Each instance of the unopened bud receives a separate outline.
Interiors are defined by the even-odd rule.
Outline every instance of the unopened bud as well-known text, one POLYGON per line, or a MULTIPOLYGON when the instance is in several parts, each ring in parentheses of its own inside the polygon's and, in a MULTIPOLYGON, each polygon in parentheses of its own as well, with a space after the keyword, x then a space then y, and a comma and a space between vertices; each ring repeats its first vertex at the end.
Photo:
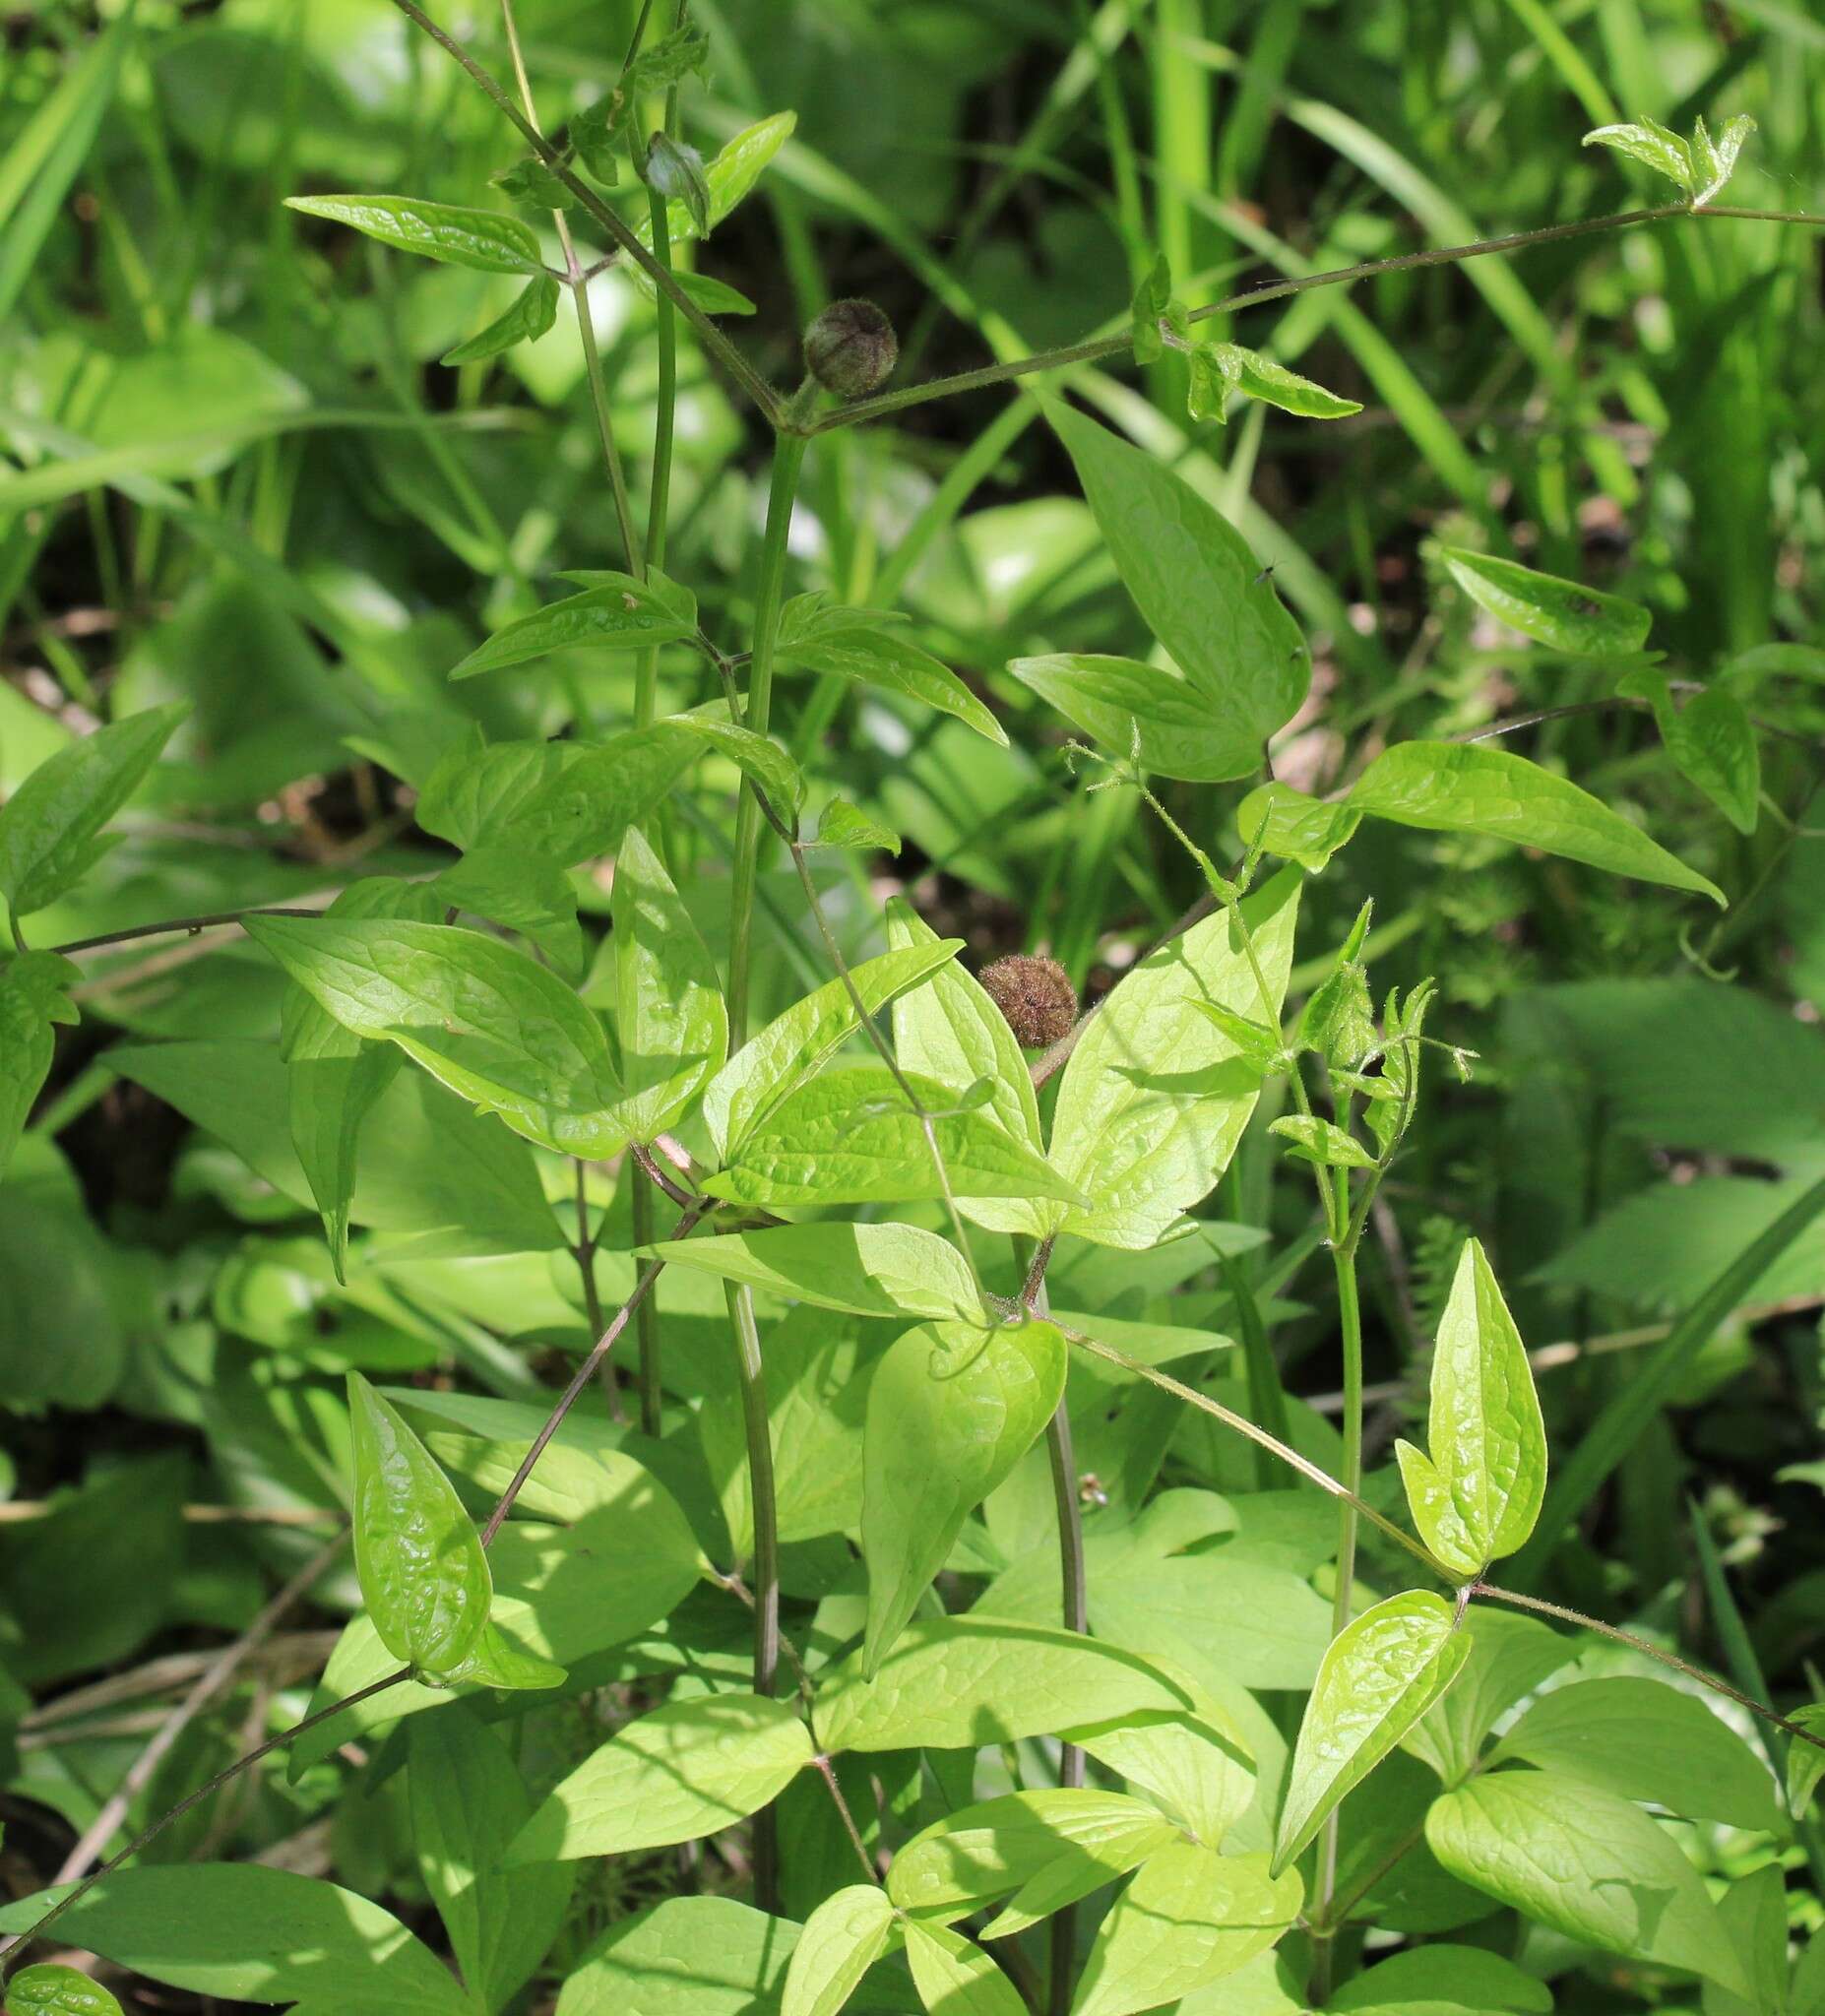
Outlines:
POLYGON ((1051 958, 1012 954, 993 963, 979 975, 980 983, 995 1003, 1023 1048, 1043 1047, 1064 1039, 1075 1024, 1078 1005, 1075 989, 1064 968, 1051 958))
POLYGON ((860 398, 878 389, 890 377, 898 358, 898 342, 891 322, 880 308, 866 299, 852 298, 836 301, 816 315, 804 334, 803 352, 806 369, 825 389, 845 399, 860 398))

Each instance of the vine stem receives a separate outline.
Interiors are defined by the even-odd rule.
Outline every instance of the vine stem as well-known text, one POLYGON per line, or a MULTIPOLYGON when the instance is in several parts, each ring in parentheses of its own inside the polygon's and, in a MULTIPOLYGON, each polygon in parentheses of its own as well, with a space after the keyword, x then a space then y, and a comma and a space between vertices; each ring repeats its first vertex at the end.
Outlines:
POLYGON ((778 394, 693 300, 667 266, 662 265, 605 201, 573 171, 562 156, 522 112, 496 78, 469 52, 466 46, 428 16, 415 0, 391 0, 398 10, 456 61, 520 133, 535 155, 580 205, 612 237, 620 251, 640 267, 692 327, 709 350, 741 386, 771 425, 781 427, 785 408, 778 394))
MULTIPOLYGON (((740 724, 757 734, 766 734, 770 725, 774 662, 793 504, 807 444, 805 437, 782 434, 777 440, 761 554, 747 697, 740 724)), ((753 784, 744 779, 739 801, 731 881, 731 940, 726 991, 731 1053, 745 1041, 748 1030, 753 916, 764 807, 753 784)))
MULTIPOLYGON (((645 550, 647 569, 662 568, 666 557, 677 385, 675 313, 670 294, 661 291, 656 298, 656 326, 658 376, 653 462, 645 550)), ((657 1301, 643 1301, 637 1316, 640 1422, 644 1433, 657 1437, 662 1428, 661 1359, 657 1301)), ((657 647, 641 654, 635 665, 634 726, 648 727, 657 717, 659 653, 657 647)), ((654 256, 669 273, 672 267, 667 201, 651 183, 647 184, 654 256)), ((632 1230, 636 1246, 651 1243, 656 1229, 651 1190, 640 1183, 631 1196, 632 1230)), ((676 124, 677 86, 666 94, 663 130, 670 133, 676 124)), ((662 860, 665 853, 662 812, 656 822, 655 842, 662 860)), ((673 26, 682 26, 685 0, 678 0, 673 26)))
MULTIPOLYGON (((67 957, 158 935, 187 933, 194 934, 215 927, 243 925, 248 916, 274 916, 318 919, 322 914, 322 907, 275 906, 200 914, 130 927, 47 948, 55 954, 67 957)), ((324 905, 333 899, 334 891, 325 895, 324 905)))
POLYGON ((86 1894, 184 1816, 254 1765, 288 1746, 300 1736, 351 1708, 411 1678, 411 1668, 402 1668, 310 1715, 233 1760, 139 1833, 125 1848, 103 1862, 54 1904, 31 1927, 0 1946, 0 1987, 10 1974, 19 1954, 35 1942, 86 1894))
MULTIPOLYGON (((1730 220, 1825 226, 1825 217, 1802 213, 1675 204, 1543 226, 1449 247, 1435 247, 1258 285, 1188 311, 1189 322, 1201 322, 1322 287, 1349 284, 1395 272, 1449 264, 1642 225, 1681 220, 1730 220)), ((808 424, 813 434, 850 426, 938 400, 1069 366, 1101 362, 1132 351, 1132 332, 1124 332, 984 366, 874 396, 824 414, 808 424)))
POLYGON ((133 1799, 149 1784, 185 1730, 227 1686, 232 1677, 344 1551, 352 1530, 346 1528, 324 1546, 318 1549, 258 1612, 240 1636, 215 1657, 186 1696, 173 1708, 66 1857, 54 1880, 59 1883, 81 1880, 124 1821, 133 1799))
MULTIPOLYGON (((1067 1631, 1088 1634, 1088 1597, 1081 1505, 1067 1398, 1062 1394, 1045 1431, 1059 1546, 1062 1620, 1067 1631)), ((1072 1973, 1076 1951, 1076 1909, 1074 1903, 1054 1912, 1049 1923, 1048 2016, 1067 2016, 1072 1998, 1072 1973)), ((1029 1314, 1043 1321, 1051 1318, 1044 1277, 1053 1249, 1055 1235, 1037 1242, 1016 1233, 1013 1240, 1015 1257, 1025 1268, 1020 1301, 1029 1314)), ((1079 1745, 1061 1743, 1058 1779, 1061 1789, 1082 1788, 1086 1779, 1085 1753, 1079 1745)))
POLYGON ((1801 1727, 1749 1695, 1634 1633, 1572 1608, 1480 1581, 1465 1585, 1421 1544, 1327 1472, 1245 1418, 1183 1383, 1074 1328, 1057 1324, 1069 1343, 1181 1399, 1256 1444, 1333 1497, 1351 1502, 1356 1514, 1409 1553, 1433 1577, 1469 1598, 1482 1598, 1538 1612, 1631 1647, 1730 1700, 1794 1738, 1825 1751, 1825 1736, 1801 1727))
MULTIPOLYGON (((1348 1236, 1332 1250, 1339 1307, 1344 1404, 1342 1413, 1344 1496, 1340 1499, 1337 1585, 1333 1602, 1332 1634, 1334 1639, 1350 1624, 1358 1536, 1357 1500, 1361 1482, 1363 1420, 1363 1374, 1361 1326, 1354 1236, 1348 1236)), ((1327 1917, 1336 1886, 1339 1840, 1339 1814, 1335 1809, 1325 1823, 1320 1844, 1317 1911, 1321 1920, 1327 1917)), ((1323 1973, 1330 1949, 1328 1944, 1319 1947, 1315 1956, 1323 1973)), ((1322 2001, 1330 1984, 1321 1981, 1317 1999, 1322 2001)))
POLYGON ((1794 1738, 1825 1751, 1825 1737, 1807 1729, 1710 1672, 1633 1633, 1574 1609, 1479 1580, 1471 1585, 1468 1594, 1553 1618, 1593 1632, 1644 1654, 1685 1677, 1721 1695, 1794 1738))
MULTIPOLYGON (((611 488, 619 534, 629 573, 644 579, 645 568, 621 463, 615 443, 604 379, 587 292, 588 283, 576 254, 567 219, 560 209, 550 213, 565 264, 565 282, 571 294, 594 410, 611 488)), ((512 0, 500 0, 501 18, 529 133, 542 145, 530 80, 523 57, 512 0)))
MULTIPOLYGON (((776 1689, 779 1657, 779 1561, 772 1449, 762 1357, 750 1288, 732 1283, 725 1289, 741 1397, 754 1536, 754 1692, 768 1698, 776 1689)), ((779 434, 777 439, 760 561, 747 699, 741 724, 764 735, 770 722, 773 665, 796 487, 807 445, 803 435, 779 434)), ((744 778, 739 797, 731 884, 730 951, 725 992, 731 1055, 745 1042, 748 1031, 751 947, 763 811, 753 784, 744 778)), ((778 1837, 776 1811, 769 1805, 754 1816, 754 1892, 760 1908, 773 1913, 779 1910, 778 1837)))
POLYGON ((1419 1543, 1330 1474, 1256 1423, 1175 1378, 1053 1318, 1068 1342, 1101 1359, 1173 1395, 1239 1433, 1337 1500, 1349 1500, 1356 1514, 1415 1558, 1439 1581, 1455 1588, 1458 1579, 1419 1543))

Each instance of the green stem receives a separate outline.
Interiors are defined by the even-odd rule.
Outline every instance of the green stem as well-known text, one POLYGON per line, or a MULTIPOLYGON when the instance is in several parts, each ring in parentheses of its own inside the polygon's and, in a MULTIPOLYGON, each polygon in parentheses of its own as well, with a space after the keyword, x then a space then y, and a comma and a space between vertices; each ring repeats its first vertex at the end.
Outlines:
MULTIPOLYGON (((656 326, 659 378, 644 569, 663 567, 667 547, 670 480, 674 446, 677 374, 675 313, 670 296, 662 291, 657 297, 656 326)), ((637 1323, 641 1426, 646 1434, 658 1437, 662 1425, 661 1358, 657 1302, 649 1298, 639 1309, 637 1323)), ((658 716, 658 648, 642 653, 635 668, 634 726, 649 726, 658 716)), ((669 273, 671 257, 667 205, 662 195, 648 186, 654 256, 669 273)), ((632 1199, 632 1228, 636 1244, 649 1243, 655 1232, 652 1191, 644 1182, 635 1187, 632 1199)), ((675 121, 676 87, 667 95, 664 125, 668 132, 675 121)), ((662 807, 657 837, 661 857, 667 853, 662 807)))
MULTIPOLYGON (((747 699, 741 724, 765 734, 770 724, 773 668, 793 501, 807 443, 802 435, 781 434, 776 441, 772 480, 761 555, 747 699)), ((746 1040, 748 1021, 753 914, 762 825, 762 811, 751 785, 743 781, 738 810, 731 883, 731 938, 726 992, 731 1052, 746 1040)))
MULTIPOLYGON (((751 1290, 730 1284, 724 1292, 735 1345, 752 1510, 754 1625, 753 1691, 766 1698, 776 1693, 780 1651, 780 1579, 775 1482, 764 1369, 751 1290)), ((780 1908, 777 1824, 774 1810, 770 1805, 754 1815, 753 1859, 756 1904, 764 1911, 776 1914, 780 1908)))
MULTIPOLYGON (((1087 1584, 1081 1505, 1067 1400, 1062 1396, 1045 1430, 1059 1546, 1062 1620, 1066 1629, 1085 1635, 1089 1631, 1087 1584)), ((1076 1908, 1068 1904, 1052 1916, 1049 1932, 1048 2016, 1067 2016, 1072 1997, 1072 1976, 1076 1951, 1076 1908)), ((1047 1321, 1050 1313, 1044 1275, 1054 1242, 1050 1236, 1038 1242, 1018 1233, 1011 1239, 1016 1262, 1024 1274, 1021 1301, 1031 1314, 1047 1321)), ((1080 1789, 1086 1781, 1085 1753, 1079 1746, 1065 1742, 1060 1747, 1059 1787, 1080 1789)))
MULTIPOLYGON (((754 1530, 754 1691, 771 1696, 776 1682, 779 1653, 779 1571, 773 1463, 763 1367, 750 1289, 731 1285, 726 1293, 740 1384, 754 1530)), ((770 722, 773 663, 793 502, 806 446, 802 435, 778 435, 761 556, 744 725, 764 734, 770 722)), ((763 811, 752 786, 744 780, 739 801, 731 878, 730 950, 726 985, 730 1052, 738 1049, 747 1038, 753 916, 763 811)), ((771 1806, 754 1816, 755 1896, 762 1909, 775 1912, 779 1905, 777 1824, 771 1806)))
MULTIPOLYGON (((1358 1537, 1357 1497, 1361 1484, 1363 1415, 1362 1345, 1358 1289, 1355 1266, 1356 1239, 1353 1234, 1333 1248, 1342 1347, 1344 1496, 1340 1497, 1337 1580, 1333 1606, 1332 1632, 1334 1638, 1346 1628, 1352 1617, 1352 1595, 1358 1537)), ((1334 1810, 1324 1826, 1320 1847, 1317 1915, 1327 1923, 1336 1886, 1340 1815, 1334 1810)), ((1322 1942, 1314 1953, 1321 1973, 1328 1972, 1331 1944, 1322 1942)), ((1330 1984, 1324 1982, 1317 1999, 1322 2001, 1330 1984)))
MULTIPOLYGON (((576 255, 567 219, 561 209, 551 214, 564 259, 566 281, 574 306, 589 386, 614 504, 620 539, 630 574, 641 578, 645 572, 620 460, 615 443, 607 397, 582 267, 576 255)), ((542 147, 530 81, 522 54, 512 0, 500 0, 503 27, 524 109, 524 119, 517 122, 542 147)))

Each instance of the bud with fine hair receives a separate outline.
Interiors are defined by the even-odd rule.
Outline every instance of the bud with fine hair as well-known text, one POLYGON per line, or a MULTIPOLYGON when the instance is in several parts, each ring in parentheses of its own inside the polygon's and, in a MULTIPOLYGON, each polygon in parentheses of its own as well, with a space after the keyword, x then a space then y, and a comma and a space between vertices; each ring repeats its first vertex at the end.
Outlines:
POLYGON ((1043 1047, 1064 1039, 1075 1024, 1078 1006, 1075 990, 1065 969, 1054 960, 1040 956, 1011 955, 989 965, 979 976, 980 983, 995 1003, 1023 1047, 1043 1047))
POLYGON ((808 326, 802 343, 806 370, 825 389, 845 399, 858 399, 878 389, 893 372, 898 358, 898 342, 893 326, 883 311, 867 299, 852 298, 836 301, 820 312, 808 326))

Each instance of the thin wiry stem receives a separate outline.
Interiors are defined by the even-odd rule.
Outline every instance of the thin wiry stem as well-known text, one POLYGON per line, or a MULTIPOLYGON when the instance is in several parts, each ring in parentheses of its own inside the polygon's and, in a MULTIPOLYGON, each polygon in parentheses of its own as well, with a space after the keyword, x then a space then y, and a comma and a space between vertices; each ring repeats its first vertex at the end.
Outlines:
POLYGON ((608 231, 622 253, 635 262, 670 300, 713 354, 741 385, 766 419, 778 428, 785 409, 779 395, 749 363, 680 284, 672 272, 659 261, 615 212, 572 170, 562 156, 520 111, 498 81, 458 41, 411 0, 393 0, 393 5, 450 55, 507 117, 543 164, 553 173, 586 212, 608 231))
MULTIPOLYGON (((1802 213, 1754 211, 1714 205, 1696 211, 1688 204, 1675 204, 1541 227, 1444 248, 1431 248, 1259 285, 1190 310, 1187 319, 1195 324, 1325 286, 1344 284, 1399 271, 1445 265, 1640 225, 1685 219, 1756 220, 1825 227, 1825 218, 1802 213)), ((935 401, 1070 366, 1101 362, 1132 350, 1132 334, 1125 332, 988 365, 877 395, 830 411, 807 424, 813 435, 849 426, 935 401)))
POLYGON ((1632 1632, 1572 1608, 1513 1591, 1479 1580, 1470 1586, 1470 1595, 1551 1617, 1630 1647, 1728 1699, 1790 1736, 1825 1751, 1825 1734, 1807 1729, 1713 1674, 1632 1632))
MULTIPOLYGON (((636 578, 644 578, 644 563, 620 459, 615 443, 610 412, 585 279, 574 246, 567 218, 560 209, 550 213, 565 262, 564 279, 572 297, 589 386, 628 571, 636 578)), ((535 102, 520 43, 512 0, 500 0, 501 18, 528 128, 535 137, 539 132, 535 102)))
MULTIPOLYGON (((129 927, 47 948, 58 955, 67 957, 158 935, 198 933, 209 928, 242 925, 247 917, 272 916, 315 919, 322 915, 322 907, 275 906, 201 914, 129 927)), ((332 899, 326 894, 324 905, 332 899)))
POLYGON ((94 1870, 26 1930, 0 1946, 0 1986, 4 1984, 24 1950, 36 1941, 87 1893, 129 1860, 175 1822, 263 1759, 287 1747, 300 1736, 347 1710, 411 1678, 411 1668, 402 1668, 310 1715, 232 1761, 139 1833, 128 1845, 94 1870))

